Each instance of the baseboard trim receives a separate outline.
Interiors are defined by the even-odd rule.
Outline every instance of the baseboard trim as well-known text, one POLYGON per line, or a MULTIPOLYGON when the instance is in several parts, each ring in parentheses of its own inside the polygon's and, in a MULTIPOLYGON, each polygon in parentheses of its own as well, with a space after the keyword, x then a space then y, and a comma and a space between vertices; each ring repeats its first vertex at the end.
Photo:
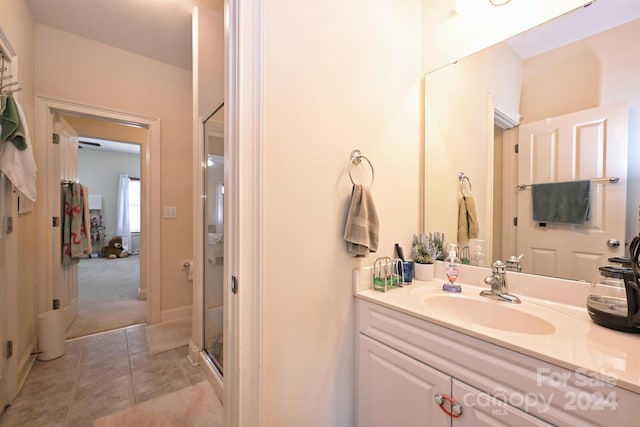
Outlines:
POLYGON ((189 348, 188 359, 192 366, 196 366, 200 365, 200 355, 199 357, 200 350, 199 346, 198 346, 192 341, 190 341, 189 346, 189 348))
POLYGON ((34 365, 36 358, 37 339, 36 341, 35 337, 30 344, 26 347, 31 350, 29 350, 24 353, 18 362, 17 373, 16 390, 10 390, 9 396, 9 400, 12 401, 17 397, 34 365))
POLYGON ((161 311, 161 322, 169 321, 174 320, 185 317, 192 317, 192 307, 193 306, 189 305, 161 311))

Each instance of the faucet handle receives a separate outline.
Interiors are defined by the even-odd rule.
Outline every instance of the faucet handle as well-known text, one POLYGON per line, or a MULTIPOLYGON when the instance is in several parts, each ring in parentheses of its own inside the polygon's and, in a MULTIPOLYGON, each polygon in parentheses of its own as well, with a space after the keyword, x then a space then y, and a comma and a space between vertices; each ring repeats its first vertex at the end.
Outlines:
POLYGON ((492 273, 494 274, 498 273, 499 274, 504 274, 506 271, 506 264, 500 260, 496 260, 492 265, 492 273))
POLYGON ((514 271, 518 272, 522 271, 522 268, 521 261, 524 255, 525 254, 522 254, 518 256, 517 257, 513 255, 509 258, 506 261, 506 269, 509 271, 514 271))

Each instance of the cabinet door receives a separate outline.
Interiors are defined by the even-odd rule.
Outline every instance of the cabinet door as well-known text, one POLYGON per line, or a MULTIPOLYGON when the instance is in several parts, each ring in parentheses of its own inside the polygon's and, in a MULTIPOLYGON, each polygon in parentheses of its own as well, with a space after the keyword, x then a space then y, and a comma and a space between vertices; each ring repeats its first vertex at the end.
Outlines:
POLYGON ((452 387, 454 399, 462 405, 462 415, 458 418, 453 418, 452 427, 496 427, 500 426, 509 427, 523 427, 538 426, 553 427, 553 425, 545 422, 521 410, 511 406, 490 396, 490 395, 459 381, 454 379, 452 387))
POLYGON ((359 334, 358 365, 358 425, 362 427, 438 427, 451 425, 451 418, 442 411, 435 402, 435 394, 450 394, 452 378, 385 345, 359 334))

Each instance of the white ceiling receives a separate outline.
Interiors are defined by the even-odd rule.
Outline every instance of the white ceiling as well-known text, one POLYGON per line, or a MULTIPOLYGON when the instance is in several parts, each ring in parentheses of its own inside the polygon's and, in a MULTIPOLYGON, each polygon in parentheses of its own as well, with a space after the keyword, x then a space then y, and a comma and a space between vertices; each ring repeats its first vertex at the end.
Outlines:
POLYGON ((191 36, 191 15, 194 6, 223 11, 223 0, 27 0, 35 22, 60 29, 77 35, 132 52, 191 71, 191 36))
POLYGON ((518 53, 521 58, 525 59, 576 41, 589 36, 640 18, 640 0, 595 0, 591 5, 575 10, 514 37, 508 40, 509 45, 518 53))
MULTIPOLYGON (((27 0, 35 21, 53 27, 186 69, 191 70, 191 15, 194 6, 223 11, 223 0, 27 0)), ((567 14, 513 38, 509 42, 523 59, 593 34, 613 27, 640 17, 640 0, 596 0, 589 6, 567 14)))
POLYGON ((131 154, 140 154, 140 144, 121 142, 96 138, 84 137, 79 137, 79 148, 83 149, 101 151, 107 151, 131 154))

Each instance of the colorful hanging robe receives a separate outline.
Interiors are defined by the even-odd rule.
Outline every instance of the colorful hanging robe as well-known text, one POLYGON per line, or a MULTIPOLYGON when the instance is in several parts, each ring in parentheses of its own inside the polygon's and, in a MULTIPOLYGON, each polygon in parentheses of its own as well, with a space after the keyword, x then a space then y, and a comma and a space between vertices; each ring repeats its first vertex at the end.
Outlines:
POLYGON ((85 222, 86 217, 85 210, 86 200, 88 200, 88 193, 85 187, 76 182, 72 182, 62 186, 62 265, 69 265, 76 262, 87 254, 90 254, 90 241, 87 234, 88 226, 85 222))

